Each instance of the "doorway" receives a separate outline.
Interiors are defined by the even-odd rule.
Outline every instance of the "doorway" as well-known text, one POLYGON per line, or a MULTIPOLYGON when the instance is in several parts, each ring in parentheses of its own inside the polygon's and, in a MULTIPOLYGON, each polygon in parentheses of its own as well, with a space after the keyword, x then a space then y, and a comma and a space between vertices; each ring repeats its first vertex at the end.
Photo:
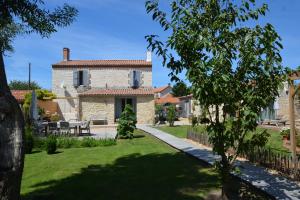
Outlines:
POLYGON ((116 97, 115 100, 115 121, 120 118, 122 113, 124 110, 126 105, 129 104, 133 109, 134 113, 136 113, 136 97, 116 97))

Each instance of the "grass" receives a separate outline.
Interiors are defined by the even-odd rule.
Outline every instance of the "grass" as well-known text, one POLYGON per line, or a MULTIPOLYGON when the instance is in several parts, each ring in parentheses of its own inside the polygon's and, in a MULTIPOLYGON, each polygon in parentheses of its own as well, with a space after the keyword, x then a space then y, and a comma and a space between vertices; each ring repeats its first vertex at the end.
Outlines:
MULTIPOLYGON (((289 151, 288 149, 283 146, 282 137, 280 134, 280 132, 275 130, 267 129, 267 130, 270 134, 269 140, 268 141, 266 145, 266 147, 270 148, 277 151, 284 153, 288 153, 289 151)), ((176 126, 172 127, 166 126, 154 127, 158 129, 166 132, 180 138, 186 138, 187 136, 187 129, 191 126, 186 125, 182 126, 176 126)), ((265 128, 259 127, 258 126, 257 131, 261 131, 265 130, 265 128)), ((198 126, 197 128, 201 130, 202 129, 204 130, 203 126, 198 126)))
POLYGON ((173 126, 175 127, 166 126, 154 127, 160 130, 168 133, 180 138, 185 138, 187 137, 187 133, 188 127, 191 127, 187 125, 184 125, 180 126, 173 126))
POLYGON ((162 142, 140 131, 136 131, 139 137, 129 140, 118 140, 117 145, 111 146, 103 146, 91 148, 81 148, 59 149, 58 153, 53 155, 47 155, 44 151, 26 155, 22 184, 22 199, 42 200, 59 199, 69 200, 100 199, 183 199, 191 200, 204 199, 209 192, 220 188, 220 183, 218 175, 213 168, 201 165, 199 161, 184 154, 174 149, 162 142))

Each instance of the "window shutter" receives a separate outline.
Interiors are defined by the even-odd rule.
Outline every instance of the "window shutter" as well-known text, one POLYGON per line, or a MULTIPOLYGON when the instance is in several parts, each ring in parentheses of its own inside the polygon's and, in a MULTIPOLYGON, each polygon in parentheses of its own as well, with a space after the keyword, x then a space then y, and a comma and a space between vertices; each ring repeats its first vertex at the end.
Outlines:
POLYGON ((141 71, 136 71, 136 82, 135 87, 137 87, 137 88, 141 86, 141 71))
POLYGON ((90 86, 89 85, 89 80, 90 82, 89 77, 89 71, 88 70, 84 70, 83 73, 83 85, 86 87, 90 86))
POLYGON ((130 87, 134 87, 134 78, 133 75, 134 77, 133 73, 134 75, 133 71, 130 71, 129 76, 129 83, 130 87))
POLYGON ((78 87, 79 83, 79 76, 78 71, 73 71, 73 85, 74 87, 78 87))

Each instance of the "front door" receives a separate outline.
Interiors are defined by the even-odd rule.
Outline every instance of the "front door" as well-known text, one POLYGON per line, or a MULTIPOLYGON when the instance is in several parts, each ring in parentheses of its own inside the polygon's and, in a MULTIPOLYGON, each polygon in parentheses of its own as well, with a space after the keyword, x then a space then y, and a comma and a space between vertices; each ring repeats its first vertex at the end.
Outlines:
POLYGON ((128 104, 132 107, 134 112, 136 113, 136 98, 134 97, 116 97, 115 102, 115 119, 116 119, 120 118, 121 114, 124 110, 126 105, 128 104))

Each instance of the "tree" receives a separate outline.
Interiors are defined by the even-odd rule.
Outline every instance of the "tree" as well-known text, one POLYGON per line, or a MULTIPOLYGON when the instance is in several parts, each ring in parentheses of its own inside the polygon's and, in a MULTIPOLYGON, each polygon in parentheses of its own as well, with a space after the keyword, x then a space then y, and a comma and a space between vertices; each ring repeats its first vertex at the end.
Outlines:
POLYGON ((33 80, 30 84, 30 88, 28 82, 26 81, 16 80, 12 80, 11 82, 10 80, 9 86, 10 90, 28 90, 37 89, 41 89, 41 87, 34 81, 33 80))
POLYGON ((19 1, 1 1, 0 5, 0 75, 0 139, 1 143, 0 148, 0 199, 8 199, 13 200, 20 199, 20 188, 23 168, 24 156, 24 121, 22 113, 17 101, 12 95, 8 86, 5 72, 3 56, 7 52, 13 50, 12 44, 13 38, 19 34, 27 34, 35 32, 43 37, 49 37, 52 33, 57 31, 57 27, 64 27, 72 23, 78 11, 75 8, 65 4, 61 7, 57 7, 52 11, 44 8, 44 1, 42 0, 37 1, 29 0, 21 0, 19 1))
POLYGON ((137 121, 136 120, 136 116, 132 108, 129 104, 126 104, 124 111, 122 113, 120 118, 118 122, 117 132, 118 136, 119 136, 123 138, 132 138, 134 130, 135 130, 137 121))
POLYGON ((166 118, 169 123, 169 126, 172 127, 174 126, 174 124, 176 117, 176 110, 175 106, 171 104, 171 105, 167 107, 167 114, 166 118))
POLYGON ((190 94, 191 94, 191 92, 189 88, 183 81, 181 81, 177 82, 173 87, 172 90, 172 94, 176 97, 186 96, 190 94))
POLYGON ((208 113, 211 122, 207 127, 210 141, 213 145, 213 151, 220 155, 221 159, 217 164, 224 184, 227 180, 229 173, 233 168, 233 164, 239 154, 256 146, 261 146, 265 145, 268 135, 266 131, 256 133, 257 121, 262 108, 264 108, 278 96, 278 88, 284 79, 285 70, 281 64, 282 60, 280 54, 282 48, 281 39, 272 25, 268 23, 263 26, 257 23, 258 18, 266 13, 268 7, 265 3, 260 7, 255 6, 255 0, 244 0, 238 3, 232 0, 171 0, 171 13, 169 14, 160 9, 158 0, 146 1, 147 12, 152 14, 153 19, 159 23, 170 35, 165 41, 161 41, 156 34, 146 36, 150 49, 163 58, 163 65, 171 69, 171 80, 179 80, 177 75, 186 69, 186 77, 192 85, 193 96, 208 113), (178 57, 171 53, 176 52, 178 57))

